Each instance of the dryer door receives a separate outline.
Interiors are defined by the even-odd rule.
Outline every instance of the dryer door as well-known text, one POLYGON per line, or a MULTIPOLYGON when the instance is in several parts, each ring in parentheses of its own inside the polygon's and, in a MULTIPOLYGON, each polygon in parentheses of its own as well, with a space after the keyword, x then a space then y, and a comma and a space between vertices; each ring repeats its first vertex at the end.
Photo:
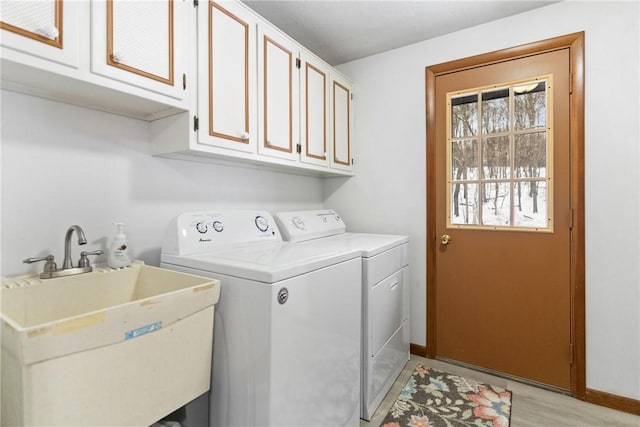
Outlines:
POLYGON ((404 278, 408 267, 405 267, 376 284, 371 290, 370 307, 369 315, 370 327, 369 332, 371 340, 370 341, 369 356, 374 357, 406 320, 408 316, 408 302, 406 286, 404 278))

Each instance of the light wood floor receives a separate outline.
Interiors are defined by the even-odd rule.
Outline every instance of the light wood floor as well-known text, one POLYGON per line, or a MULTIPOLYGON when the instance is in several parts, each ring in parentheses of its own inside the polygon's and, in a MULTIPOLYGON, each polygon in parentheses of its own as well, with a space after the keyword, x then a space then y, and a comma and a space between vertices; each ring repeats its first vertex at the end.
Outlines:
POLYGON ((462 376, 508 389, 513 393, 512 404, 511 427, 599 427, 603 426, 630 427, 640 427, 640 417, 584 402, 562 394, 523 384, 519 382, 491 375, 435 360, 427 359, 413 355, 369 423, 361 420, 360 427, 378 427, 418 363, 446 372, 462 376))

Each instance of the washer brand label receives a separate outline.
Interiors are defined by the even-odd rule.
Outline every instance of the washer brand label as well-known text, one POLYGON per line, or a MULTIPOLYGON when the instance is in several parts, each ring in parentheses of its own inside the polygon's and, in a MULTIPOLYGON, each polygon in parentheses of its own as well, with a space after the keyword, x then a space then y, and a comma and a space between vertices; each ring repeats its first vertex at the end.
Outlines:
POLYGON ((201 238, 200 237, 199 242, 211 242, 211 239, 205 239, 201 238))
POLYGON ((285 287, 284 287, 279 290, 277 297, 279 304, 285 304, 287 301, 289 296, 289 292, 287 288, 285 287))
POLYGON ((163 322, 159 321, 130 331, 125 332, 125 340, 129 340, 148 333, 158 330, 162 328, 162 323, 163 322))

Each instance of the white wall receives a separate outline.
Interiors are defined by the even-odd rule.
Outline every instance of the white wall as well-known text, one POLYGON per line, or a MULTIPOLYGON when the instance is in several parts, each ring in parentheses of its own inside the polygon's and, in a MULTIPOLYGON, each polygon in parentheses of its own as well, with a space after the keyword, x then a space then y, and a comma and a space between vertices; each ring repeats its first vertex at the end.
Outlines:
POLYGON ((586 255, 587 387, 636 399, 640 398, 640 261, 639 202, 640 196, 639 167, 640 163, 639 100, 639 2, 563 2, 508 18, 342 65, 340 69, 355 81, 354 100, 354 127, 357 176, 353 178, 327 180, 324 184, 325 205, 339 211, 352 230, 409 234, 411 241, 412 343, 426 344, 426 312, 425 257, 426 253, 425 148, 425 67, 436 64, 579 31, 585 31, 586 85, 586 160, 586 255))
MULTIPOLYGON (((27 266, 20 261, 28 257, 54 254, 58 263, 62 263, 65 232, 71 224, 80 224, 85 232, 89 243, 81 248, 74 242, 72 253, 75 261, 81 250, 105 249, 113 234, 112 221, 125 221, 133 256, 153 265, 159 264, 162 241, 167 224, 172 217, 184 211, 208 208, 258 208, 270 211, 322 208, 322 185, 320 179, 261 170, 249 167, 232 167, 152 157, 145 122, 2 90, 1 143, 1 211, 2 275, 9 276, 42 269, 42 265, 27 266)), ((107 261, 105 254, 97 260, 107 261)))

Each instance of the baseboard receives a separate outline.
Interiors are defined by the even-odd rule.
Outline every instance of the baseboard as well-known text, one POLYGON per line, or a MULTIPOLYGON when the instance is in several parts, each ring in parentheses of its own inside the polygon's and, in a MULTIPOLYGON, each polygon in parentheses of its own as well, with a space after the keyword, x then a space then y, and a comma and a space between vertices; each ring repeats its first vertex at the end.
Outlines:
POLYGON ((588 388, 586 390, 586 401, 595 404, 617 410, 636 415, 640 415, 640 400, 634 399, 588 388))
POLYGON ((426 357, 427 353, 427 350, 426 346, 419 345, 412 343, 410 343, 410 353, 417 356, 426 357))

